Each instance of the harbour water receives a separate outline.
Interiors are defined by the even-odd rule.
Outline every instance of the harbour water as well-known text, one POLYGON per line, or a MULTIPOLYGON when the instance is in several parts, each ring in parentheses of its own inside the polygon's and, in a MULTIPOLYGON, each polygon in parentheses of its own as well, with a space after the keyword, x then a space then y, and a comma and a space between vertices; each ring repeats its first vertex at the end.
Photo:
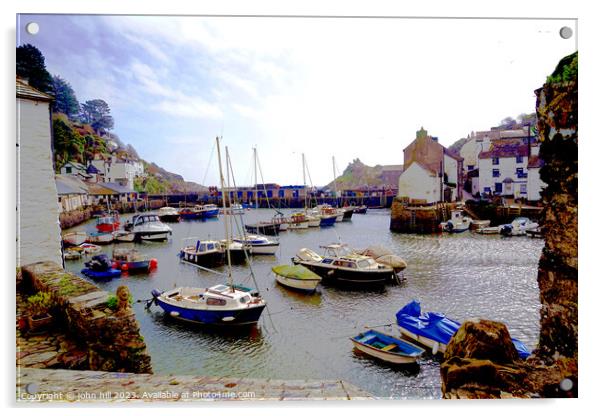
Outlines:
MULTIPOLYGON (((367 326, 379 326, 394 322, 396 312, 412 299, 420 300, 423 310, 443 312, 460 321, 475 317, 492 319, 506 323, 512 336, 521 340, 531 349, 535 347, 538 337, 540 303, 537 282, 537 267, 544 241, 525 237, 503 238, 497 235, 480 235, 468 232, 452 235, 418 235, 396 234, 389 231, 390 210, 369 210, 367 215, 354 214, 351 222, 337 223, 335 227, 281 232, 280 248, 275 256, 256 256, 252 258, 254 274, 268 307, 257 325, 249 328, 224 331, 176 321, 156 306, 147 311, 143 301, 133 304, 150 355, 154 372, 158 374, 204 375, 247 378, 298 379, 343 379, 381 398, 420 398, 435 399, 441 397, 439 361, 428 354, 416 366, 394 367, 380 363, 353 350, 350 340, 367 326), (387 247, 407 261, 406 281, 398 286, 387 286, 384 290, 356 291, 320 286, 317 293, 308 295, 290 291, 278 285, 271 273, 271 266, 288 263, 300 248, 307 247, 321 254, 320 245, 343 241, 356 249, 378 244, 387 247)), ((114 291, 121 283, 128 286, 135 300, 148 299, 153 288, 165 290, 178 286, 208 287, 225 281, 224 277, 179 262, 177 255, 183 238, 224 238, 224 228, 221 217, 215 220, 172 223, 173 234, 170 241, 162 243, 120 243, 119 247, 135 247, 142 253, 158 260, 158 268, 150 274, 125 276, 106 283, 96 283, 105 290, 114 291)), ((249 266, 233 266, 234 282, 252 286, 249 266)), ((273 209, 245 211, 244 222, 248 224, 272 217, 273 209)), ((84 261, 66 261, 66 269, 79 275, 84 261)), ((94 231, 94 221, 70 229, 94 231)), ((102 248, 110 256, 113 244, 102 248)), ((386 333, 391 327, 378 328, 386 333)))

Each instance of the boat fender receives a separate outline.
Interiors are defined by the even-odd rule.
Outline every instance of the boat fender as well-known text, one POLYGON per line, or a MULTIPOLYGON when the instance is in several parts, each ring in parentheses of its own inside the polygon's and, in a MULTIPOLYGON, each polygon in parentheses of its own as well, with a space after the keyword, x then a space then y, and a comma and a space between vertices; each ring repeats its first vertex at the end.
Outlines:
POLYGON ((173 317, 177 317, 181 314, 179 312, 175 311, 171 311, 170 314, 173 317))
POLYGON ((150 269, 156 269, 158 265, 158 260, 156 258, 152 258, 150 261, 150 269))
POLYGON ((222 321, 229 322, 233 321, 235 318, 232 316, 227 316, 223 318, 222 317, 222 321))
POLYGON ((439 348, 439 344, 437 341, 433 346, 432 350, 432 354, 435 355, 437 354, 439 348))
POLYGON ((119 269, 119 265, 118 262, 113 262, 112 264, 112 268, 117 269, 119 269))
POLYGON ((127 263, 123 263, 121 266, 121 271, 123 272, 127 272, 129 268, 128 264, 127 263))

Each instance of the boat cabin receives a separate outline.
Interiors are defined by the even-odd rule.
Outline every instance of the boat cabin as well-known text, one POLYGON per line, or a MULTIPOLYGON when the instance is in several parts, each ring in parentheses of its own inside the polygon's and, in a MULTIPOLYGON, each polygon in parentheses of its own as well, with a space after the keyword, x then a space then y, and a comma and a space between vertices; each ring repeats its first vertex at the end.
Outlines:
POLYGON ((144 214, 142 215, 136 215, 132 218, 132 222, 134 226, 139 226, 148 223, 154 223, 161 222, 158 216, 153 214, 144 214))
POLYGON ((197 307, 238 307, 252 303, 253 299, 250 293, 237 289, 232 290, 230 286, 220 284, 207 289, 191 288, 182 288, 171 293, 166 293, 166 298, 180 303, 186 302, 197 307))

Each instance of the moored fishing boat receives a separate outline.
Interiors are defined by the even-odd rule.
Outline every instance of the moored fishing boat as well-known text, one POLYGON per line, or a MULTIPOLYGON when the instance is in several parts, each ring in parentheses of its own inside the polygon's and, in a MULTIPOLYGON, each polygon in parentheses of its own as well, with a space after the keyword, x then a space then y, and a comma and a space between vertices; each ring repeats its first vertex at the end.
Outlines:
POLYGON ((121 230, 120 230, 113 232, 114 242, 132 242, 134 241, 136 236, 135 233, 121 230))
POLYGON ((318 275, 302 265, 280 265, 272 267, 276 281, 282 285, 292 289, 307 291, 315 291, 318 284, 321 282, 322 278, 318 275))
POLYGON ((109 211, 108 213, 98 218, 97 217, 96 226, 98 232, 105 233, 109 233, 119 229, 120 225, 120 220, 118 211, 109 211))
POLYGON ((455 210, 451 212, 451 217, 448 221, 440 223, 441 230, 451 233, 458 233, 463 232, 469 229, 472 219, 463 216, 461 210, 455 210))
POLYGON ((254 224, 245 224, 245 228, 247 232, 255 234, 261 234, 275 236, 279 234, 281 225, 277 224, 266 223, 268 224, 260 223, 254 224))
POLYGON ((98 245, 87 243, 83 243, 77 247, 81 249, 85 255, 95 254, 101 252, 102 248, 98 245))
POLYGON ((221 209, 220 212, 230 215, 243 215, 244 213, 244 209, 242 205, 237 203, 233 203, 235 204, 232 204, 228 207, 221 209))
POLYGON ((125 272, 126 271, 131 274, 136 273, 147 273, 152 269, 157 267, 157 259, 149 259, 141 254, 135 249, 130 249, 118 248, 114 249, 112 259, 114 268, 119 269, 125 272))
POLYGON ((324 282, 335 284, 357 286, 383 285, 389 282, 399 281, 392 267, 379 264, 373 259, 369 257, 356 254, 346 246, 341 244, 330 244, 332 245, 322 246, 325 250, 325 255, 321 256, 307 248, 300 249, 297 254, 292 260, 294 264, 299 264, 308 268, 322 277, 324 282))
MULTIPOLYGON (((439 352, 444 353, 447 346, 452 337, 461 326, 460 322, 447 318, 443 313, 430 312, 422 313, 419 301, 413 300, 398 311, 396 315, 397 325, 401 335, 405 336, 427 347, 435 354, 439 352)), ((530 352, 522 342, 512 337, 512 341, 520 358, 525 359, 530 355, 530 352)))
POLYGON ((158 210, 158 214, 157 214, 159 218, 162 222, 171 222, 175 223, 180 221, 180 214, 176 208, 170 207, 163 207, 158 210))
POLYGON ((133 216, 131 222, 128 222, 124 227, 126 231, 129 231, 135 234, 135 241, 163 241, 168 239, 172 232, 171 228, 167 225, 162 223, 156 214, 140 214, 133 216))
POLYGON ((81 258, 84 250, 78 247, 72 247, 64 250, 63 257, 66 260, 77 260, 81 258))
POLYGON ((415 363, 418 358, 424 353, 423 349, 409 342, 383 333, 375 330, 371 330, 361 333, 355 337, 350 338, 353 343, 355 348, 373 357, 390 363, 399 364, 406 364, 415 363))
POLYGON ((523 217, 516 217, 511 223, 500 226, 500 230, 499 233, 504 236, 522 236, 527 235, 527 230, 536 230, 539 226, 536 222, 532 222, 529 218, 523 217))
POLYGON ((88 234, 86 242, 93 244, 108 244, 112 243, 114 238, 112 232, 109 232, 105 233, 92 233, 88 234))
POLYGON ((354 207, 354 213, 359 214, 366 214, 367 212, 367 206, 365 205, 360 205, 362 206, 358 206, 354 207))
POLYGON ((195 237, 184 239, 183 245, 179 253, 179 256, 182 261, 205 267, 215 267, 222 266, 225 262, 225 252, 220 242, 216 240, 201 240, 195 237))
POLYGON ((304 213, 300 212, 299 212, 291 214, 288 220, 288 228, 292 230, 302 229, 306 229, 309 228, 309 221, 306 217, 304 213))
POLYGON ((77 232, 71 232, 63 234, 62 239, 63 237, 63 241, 66 246, 78 246, 83 243, 85 243, 88 237, 88 235, 84 232, 79 231, 77 232))
POLYGON ((81 270, 81 273, 90 278, 97 280, 110 280, 115 277, 119 277, 121 274, 121 270, 112 267, 112 263, 106 254, 101 254, 96 256, 95 256, 89 261, 85 263, 85 268, 81 270))
POLYGON ((180 209, 179 212, 180 218, 186 220, 191 220, 200 219, 202 218, 202 214, 200 208, 195 206, 196 207, 188 207, 180 209))
POLYGON ((239 243, 243 244, 248 251, 252 254, 261 254, 272 255, 276 253, 279 247, 280 243, 276 240, 270 239, 266 237, 261 235, 248 234, 243 237, 233 238, 233 241, 239 243))
POLYGON ((207 204, 200 206, 201 219, 205 219, 215 218, 218 216, 219 212, 219 208, 217 205, 213 204, 207 204))

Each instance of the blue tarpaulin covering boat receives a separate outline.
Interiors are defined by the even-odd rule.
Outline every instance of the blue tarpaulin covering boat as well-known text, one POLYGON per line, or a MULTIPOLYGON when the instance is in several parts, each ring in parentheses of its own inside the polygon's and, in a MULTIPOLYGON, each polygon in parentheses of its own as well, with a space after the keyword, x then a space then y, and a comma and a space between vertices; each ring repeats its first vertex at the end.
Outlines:
POLYGON ((121 270, 111 268, 103 271, 88 269, 90 268, 85 268, 81 270, 82 274, 95 280, 109 280, 113 278, 121 276, 121 270))
MULTIPOLYGON (((430 347, 433 347, 433 351, 444 351, 444 347, 448 344, 452 337, 459 328, 462 323, 448 318, 442 313, 431 312, 421 313, 420 303, 414 299, 397 312, 396 317, 397 323, 402 333, 430 347)), ((522 342, 516 339, 512 339, 520 358, 525 360, 531 353, 522 342)))

